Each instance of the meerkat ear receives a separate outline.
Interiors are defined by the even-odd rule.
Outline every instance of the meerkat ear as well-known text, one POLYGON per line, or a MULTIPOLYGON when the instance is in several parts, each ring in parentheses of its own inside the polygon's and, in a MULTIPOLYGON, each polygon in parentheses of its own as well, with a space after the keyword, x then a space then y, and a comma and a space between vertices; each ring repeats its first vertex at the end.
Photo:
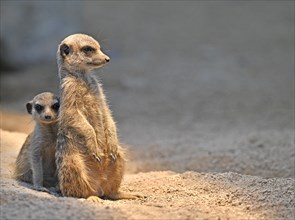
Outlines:
POLYGON ((68 55, 71 51, 71 49, 67 44, 63 43, 64 44, 60 45, 59 49, 60 53, 61 56, 64 57, 68 55))
POLYGON ((32 102, 28 102, 26 105, 27 111, 29 114, 32 114, 32 102))

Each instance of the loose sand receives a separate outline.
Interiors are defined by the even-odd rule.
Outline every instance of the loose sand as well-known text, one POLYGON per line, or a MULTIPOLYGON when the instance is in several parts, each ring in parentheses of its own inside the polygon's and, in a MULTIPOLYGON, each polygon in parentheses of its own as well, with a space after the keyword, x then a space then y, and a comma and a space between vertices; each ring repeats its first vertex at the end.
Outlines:
MULTIPOLYGON (((268 172, 262 172, 267 169, 264 161, 256 161, 255 153, 251 154, 250 151, 262 146, 249 147, 248 151, 240 152, 245 155, 237 158, 233 155, 216 156, 202 156, 194 157, 188 150, 182 149, 181 155, 173 156, 159 155, 158 150, 165 150, 164 146, 150 149, 149 153, 137 158, 139 165, 139 170, 153 170, 153 163, 157 169, 166 167, 165 171, 154 171, 130 173, 126 175, 122 185, 122 189, 129 192, 139 192, 146 197, 129 201, 125 200, 119 201, 105 201, 101 204, 96 204, 71 198, 56 197, 45 193, 32 190, 31 185, 15 181, 11 176, 15 159, 18 151, 26 136, 22 133, 1 131, 1 219, 234 219, 291 219, 294 214, 294 191, 295 183, 294 178, 277 177, 265 178, 258 176, 243 175, 232 172, 206 172, 184 171, 185 169, 189 170, 195 167, 220 171, 229 167, 234 167, 234 170, 244 170, 247 163, 251 167, 245 170, 251 174, 251 170, 256 174, 261 173, 266 175, 271 173, 272 166, 268 166, 268 172), (179 172, 169 171, 169 167, 173 170, 182 170, 179 172), (255 164, 258 168, 262 167, 260 171, 255 169, 255 164)), ((273 174, 280 176, 287 176, 288 170, 281 170, 274 166, 273 174)), ((256 152, 256 157, 264 157, 265 155, 260 156, 256 152)), ((136 162, 132 162, 133 166, 137 167, 136 162)), ((289 157, 287 152, 284 157, 289 157)))

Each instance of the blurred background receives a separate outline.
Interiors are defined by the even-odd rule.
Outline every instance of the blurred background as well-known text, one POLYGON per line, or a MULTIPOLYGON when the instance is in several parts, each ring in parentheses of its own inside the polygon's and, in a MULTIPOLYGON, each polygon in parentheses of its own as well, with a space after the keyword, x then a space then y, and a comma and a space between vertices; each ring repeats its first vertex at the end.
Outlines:
POLYGON ((158 2, 110 1, 1 1, 1 97, 2 125, 3 129, 25 131, 20 127, 33 124, 31 122, 21 123, 19 113, 26 114, 25 103, 41 92, 46 91, 58 92, 57 66, 55 56, 58 44, 67 36, 74 33, 85 33, 91 35, 101 43, 104 52, 110 56, 112 62, 98 71, 97 75, 102 81, 112 110, 120 132, 121 140, 129 145, 136 163, 130 172, 160 169, 208 171, 233 171, 246 174, 289 177, 294 175, 294 55, 294 1, 162 1, 158 2))

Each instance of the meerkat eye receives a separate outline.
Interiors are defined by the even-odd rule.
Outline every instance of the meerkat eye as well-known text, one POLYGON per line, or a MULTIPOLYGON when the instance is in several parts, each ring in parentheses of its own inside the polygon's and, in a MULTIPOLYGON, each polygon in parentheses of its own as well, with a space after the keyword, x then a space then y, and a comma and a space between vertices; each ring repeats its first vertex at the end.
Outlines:
POLYGON ((34 105, 36 111, 39 113, 45 108, 41 105, 37 104, 34 105))
POLYGON ((59 103, 56 103, 52 105, 52 109, 56 111, 58 111, 60 106, 59 103))
POLYGON ((86 46, 82 48, 82 51, 86 53, 94 52, 97 50, 95 48, 88 46, 86 46))

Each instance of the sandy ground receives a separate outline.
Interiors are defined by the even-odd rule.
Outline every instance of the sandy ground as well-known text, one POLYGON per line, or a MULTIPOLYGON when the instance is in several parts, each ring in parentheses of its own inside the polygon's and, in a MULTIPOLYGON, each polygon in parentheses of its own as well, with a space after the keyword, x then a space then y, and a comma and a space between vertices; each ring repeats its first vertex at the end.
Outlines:
MULTIPOLYGON (((140 172, 135 174, 127 174, 122 185, 122 190, 129 192, 140 192, 146 197, 131 201, 124 200, 120 201, 105 201, 101 204, 96 204, 71 198, 63 198, 32 190, 30 185, 12 180, 11 175, 15 158, 20 147, 26 136, 24 133, 9 132, 1 130, 1 219, 291 219, 294 214, 294 191, 295 183, 294 178, 264 178, 256 176, 243 175, 231 172, 220 173, 187 171, 183 172, 163 171, 140 172)), ((143 161, 150 160, 146 156, 143 161)))
MULTIPOLYGON (((117 123, 122 142, 128 145, 130 157, 122 187, 126 191, 142 193, 146 197, 130 201, 105 201, 101 204, 94 204, 72 198, 57 197, 32 190, 30 185, 14 181, 11 174, 16 156, 26 136, 34 124, 26 113, 25 105, 34 95, 43 91, 58 92, 58 82, 55 61, 25 68, 18 72, 1 72, 1 90, 1 219, 231 219, 295 219, 294 189, 295 185, 294 110, 294 2, 272 1, 266 4, 262 1, 251 3, 244 1, 224 3, 196 1, 197 2, 141 3, 125 2, 117 7, 111 4, 90 2, 85 6, 91 11, 87 15, 99 15, 97 22, 83 25, 91 30, 101 30, 106 39, 101 42, 112 61, 97 73, 103 84, 117 123)), ((56 50, 57 43, 51 46, 56 50)), ((82 18, 81 23, 88 21, 82 18)))

